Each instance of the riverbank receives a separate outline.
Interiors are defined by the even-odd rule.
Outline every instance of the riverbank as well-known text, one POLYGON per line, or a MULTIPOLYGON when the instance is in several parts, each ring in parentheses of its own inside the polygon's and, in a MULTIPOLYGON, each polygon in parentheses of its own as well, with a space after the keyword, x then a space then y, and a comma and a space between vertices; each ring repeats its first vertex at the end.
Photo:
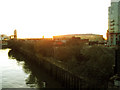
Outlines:
MULTIPOLYGON (((28 75, 26 79, 24 79, 25 84, 29 87, 34 88, 36 89, 34 90, 41 88, 39 89, 46 88, 44 89, 49 88, 57 88, 55 89, 60 88, 62 89, 62 85, 52 77, 45 72, 44 68, 43 68, 39 65, 33 60, 27 58, 21 53, 12 49, 12 51, 11 49, 8 53, 9 58, 13 61, 17 61, 17 64, 15 64, 21 67, 22 67, 23 72, 24 72, 28 75)), ((26 87, 21 87, 24 88, 26 87)))
POLYGON ((19 41, 10 41, 9 43, 9 47, 18 51, 22 53, 28 57, 26 58, 33 58, 38 64, 43 66, 46 70, 54 76, 57 76, 54 78, 58 79, 60 78, 65 87, 70 87, 89 88, 107 88, 109 79, 113 74, 113 72, 112 67, 114 63, 114 49, 102 46, 86 46, 82 44, 78 46, 68 44, 68 45, 57 47, 53 45, 53 41, 43 41, 37 42, 19 41), (63 82, 64 80, 64 84, 63 82))
POLYGON ((19 89, 23 90, 22 89, 30 90, 33 89, 37 90, 42 89, 57 88, 55 89, 60 88, 62 89, 62 85, 57 81, 45 72, 44 69, 36 64, 34 63, 36 62, 31 62, 34 60, 27 60, 29 59, 24 56, 24 55, 20 53, 15 51, 8 48, 9 49, 0 49, 0 58, 1 56, 0 63, 0 77, 1 75, 0 79, 1 83, 0 81, 0 88, 4 90, 5 89, 10 90, 8 89, 14 90, 19 89), (38 70, 39 68, 39 72, 38 70))

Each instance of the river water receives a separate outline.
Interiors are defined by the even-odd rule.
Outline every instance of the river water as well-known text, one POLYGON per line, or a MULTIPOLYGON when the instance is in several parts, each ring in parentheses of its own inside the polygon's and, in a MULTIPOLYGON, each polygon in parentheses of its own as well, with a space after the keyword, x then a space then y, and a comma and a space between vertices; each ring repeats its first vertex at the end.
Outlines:
POLYGON ((52 77, 45 72, 44 69, 40 68, 40 67, 35 65, 34 62, 30 63, 31 62, 27 62, 30 60, 26 60, 26 58, 21 54, 10 49, 0 49, 0 89, 3 88, 61 88, 62 86, 52 77))

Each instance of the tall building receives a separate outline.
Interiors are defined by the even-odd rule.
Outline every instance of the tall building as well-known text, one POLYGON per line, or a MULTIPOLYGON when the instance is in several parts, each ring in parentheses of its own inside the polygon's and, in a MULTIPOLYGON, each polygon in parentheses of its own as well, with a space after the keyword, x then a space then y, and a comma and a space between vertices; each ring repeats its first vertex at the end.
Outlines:
POLYGON ((120 44, 120 0, 111 0, 111 5, 108 9, 108 24, 107 39, 107 44, 111 46, 120 44))
POLYGON ((14 39, 17 39, 17 30, 14 30, 14 39))

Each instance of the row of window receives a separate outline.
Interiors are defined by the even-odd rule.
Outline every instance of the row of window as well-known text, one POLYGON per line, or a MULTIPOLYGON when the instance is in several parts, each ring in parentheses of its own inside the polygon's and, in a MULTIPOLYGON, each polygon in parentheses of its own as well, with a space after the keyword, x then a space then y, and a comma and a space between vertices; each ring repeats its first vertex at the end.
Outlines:
MULTIPOLYGON (((117 45, 120 39, 120 34, 119 37, 117 34, 116 36, 116 43, 117 45)), ((113 43, 113 35, 110 36, 111 40, 111 43, 113 43)))

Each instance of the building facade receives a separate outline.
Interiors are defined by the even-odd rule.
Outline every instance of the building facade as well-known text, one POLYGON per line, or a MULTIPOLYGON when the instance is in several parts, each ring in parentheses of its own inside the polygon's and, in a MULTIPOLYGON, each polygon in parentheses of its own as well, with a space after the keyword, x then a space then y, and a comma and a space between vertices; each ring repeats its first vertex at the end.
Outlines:
POLYGON ((108 9, 108 23, 107 38, 107 44, 110 46, 119 45, 120 43, 120 0, 111 0, 111 5, 108 9))
POLYGON ((91 34, 68 34, 70 35, 65 35, 53 36, 53 40, 67 40, 73 38, 71 37, 76 37, 77 38, 78 37, 82 40, 88 39, 89 41, 93 41, 104 42, 104 40, 103 35, 91 34))

